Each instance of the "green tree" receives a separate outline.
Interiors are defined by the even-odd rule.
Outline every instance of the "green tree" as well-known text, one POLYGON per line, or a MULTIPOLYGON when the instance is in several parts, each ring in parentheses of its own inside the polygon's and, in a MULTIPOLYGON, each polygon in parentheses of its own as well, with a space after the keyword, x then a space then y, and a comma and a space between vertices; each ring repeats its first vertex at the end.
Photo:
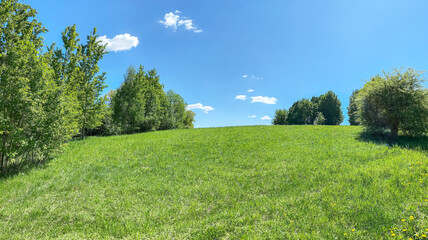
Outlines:
POLYGON ((314 107, 312 102, 307 99, 303 99, 294 103, 291 107, 288 112, 287 123, 291 125, 299 125, 312 124, 313 122, 313 115, 314 107))
POLYGON ((409 68, 403 72, 402 69, 396 69, 391 73, 386 73, 382 76, 378 75, 371 78, 357 94, 358 107, 362 125, 369 130, 389 129, 392 137, 396 138, 400 130, 405 134, 412 135, 422 135, 428 132, 428 90, 422 85, 425 80, 422 76, 421 73, 409 68))
POLYGON ((141 65, 138 71, 133 67, 128 68, 124 81, 121 86, 117 89, 116 93, 112 99, 112 119, 127 133, 151 131, 160 129, 162 122, 165 118, 167 104, 164 104, 168 101, 162 87, 164 86, 159 83, 159 77, 154 69, 147 72, 146 73, 141 65))
POLYGON ((324 125, 326 120, 325 119, 322 113, 320 112, 318 112, 316 117, 313 123, 315 125, 324 125))
POLYGON ((74 124, 78 127, 82 139, 84 138, 86 129, 94 128, 101 125, 101 122, 106 112, 105 98, 101 94, 105 86, 105 73, 98 74, 99 70, 98 63, 106 53, 105 46, 101 45, 97 40, 96 28, 87 37, 87 44, 80 44, 79 34, 76 31, 76 26, 74 25, 66 28, 62 35, 63 45, 63 49, 56 49, 52 65, 57 72, 57 76, 65 82, 66 86, 65 93, 70 104, 70 114, 69 118, 74 120, 74 124))
POLYGON ((360 121, 358 115, 358 105, 356 99, 357 95, 359 90, 357 89, 358 90, 354 90, 349 100, 349 105, 347 108, 348 112, 349 120, 350 125, 360 125, 360 121))
POLYGON ((316 107, 317 107, 315 111, 320 112, 321 112, 325 119, 325 125, 339 125, 343 120, 344 119, 341 108, 341 103, 337 96, 334 92, 330 91, 320 96, 316 107))
POLYGON ((285 109, 278 109, 275 111, 275 115, 272 121, 272 124, 277 125, 286 125, 287 123, 287 110, 285 109))
POLYGON ((184 128, 184 123, 186 116, 186 104, 183 98, 172 90, 169 90, 166 94, 167 103, 165 105, 165 110, 164 119, 162 120, 161 129, 171 129, 184 128))
POLYGON ((35 18, 37 12, 28 5, 22 4, 15 0, 3 0, 0 4, 0 124, 0 171, 4 171, 9 165, 15 165, 46 160, 55 154, 68 136, 64 132, 63 112, 61 107, 62 103, 62 97, 60 85, 50 67, 50 61, 53 51, 42 54, 43 39, 40 35, 47 31, 35 18))
POLYGON ((196 120, 194 118, 196 114, 192 111, 190 110, 186 110, 186 113, 184 121, 184 128, 194 128, 193 122, 196 120))

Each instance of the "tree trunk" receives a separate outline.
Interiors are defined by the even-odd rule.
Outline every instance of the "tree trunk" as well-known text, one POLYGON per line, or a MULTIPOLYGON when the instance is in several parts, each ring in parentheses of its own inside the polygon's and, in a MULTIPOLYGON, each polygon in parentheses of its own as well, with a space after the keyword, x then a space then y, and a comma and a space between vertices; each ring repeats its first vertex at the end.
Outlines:
POLYGON ((4 132, 1 134, 3 135, 2 140, 2 144, 3 146, 1 154, 0 171, 1 172, 5 170, 7 168, 3 165, 5 165, 5 156, 6 140, 6 136, 4 132))
POLYGON ((3 172, 3 164, 4 154, 2 151, 1 156, 0 169, 0 173, 3 172))
POLYGON ((81 130, 81 140, 84 140, 85 133, 84 130, 85 132, 85 127, 83 126, 81 130))
POLYGON ((83 113, 83 118, 81 132, 81 140, 84 140, 85 135, 86 119, 86 115, 87 114, 83 113))
POLYGON ((395 139, 398 137, 398 133, 399 129, 398 130, 399 125, 398 123, 394 123, 391 127, 391 136, 394 140, 395 139))

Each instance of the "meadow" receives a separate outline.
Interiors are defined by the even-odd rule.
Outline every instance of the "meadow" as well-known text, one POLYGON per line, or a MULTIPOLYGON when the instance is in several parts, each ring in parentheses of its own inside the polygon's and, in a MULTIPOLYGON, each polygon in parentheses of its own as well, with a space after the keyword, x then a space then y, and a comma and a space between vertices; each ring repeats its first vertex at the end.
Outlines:
POLYGON ((249 126, 163 131, 108 137, 90 137, 82 141, 72 141, 62 154, 41 166, 0 178, 0 239, 383 239, 427 239, 428 231, 428 138, 400 138, 397 143, 361 136, 361 128, 349 126, 249 126))

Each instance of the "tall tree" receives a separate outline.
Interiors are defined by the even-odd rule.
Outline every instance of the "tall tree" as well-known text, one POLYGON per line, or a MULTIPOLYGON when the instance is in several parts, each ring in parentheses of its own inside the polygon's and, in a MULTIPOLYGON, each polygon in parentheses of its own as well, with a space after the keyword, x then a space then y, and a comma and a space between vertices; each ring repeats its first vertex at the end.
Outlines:
POLYGON ((54 74, 49 65, 52 51, 43 54, 41 50, 43 46, 43 39, 40 35, 47 30, 35 19, 36 11, 29 6, 20 3, 16 0, 2 0, 0 4, 0 124, 0 171, 4 170, 10 164, 16 165, 31 161, 41 161, 52 156, 68 136, 64 136, 62 119, 61 102, 62 95, 54 74))
POLYGON ((358 115, 358 107, 356 99, 357 95, 359 90, 357 89, 358 90, 354 90, 349 100, 349 105, 347 108, 348 112, 349 120, 350 125, 360 125, 360 121, 358 115))
POLYGON ((314 115, 313 111, 314 111, 313 103, 307 99, 303 99, 294 103, 290 108, 288 112, 287 123, 291 125, 301 125, 312 124, 314 119, 313 120, 314 115))
POLYGON ((98 74, 99 70, 98 63, 106 53, 105 46, 101 45, 97 40, 96 28, 87 37, 87 44, 81 44, 75 25, 66 28, 62 35, 63 45, 62 49, 56 49, 54 57, 52 59, 52 65, 55 70, 57 77, 64 82, 64 92, 67 104, 68 119, 80 132, 81 138, 84 139, 86 128, 94 128, 100 125, 105 112, 105 99, 101 94, 105 86, 105 73, 98 74))
POLYGON ((320 96, 319 99, 317 108, 317 112, 321 112, 323 116, 325 119, 325 125, 339 125, 343 120, 344 119, 341 108, 341 103, 337 96, 334 92, 330 91, 320 96))
POLYGON ((80 125, 82 140, 85 135, 85 129, 90 128, 94 128, 101 125, 101 121, 104 117, 106 105, 105 103, 106 99, 101 94, 103 90, 108 86, 105 83, 105 72, 98 74, 99 70, 98 62, 99 62, 107 52, 104 46, 97 41, 98 36, 96 33, 96 27, 89 36, 88 35, 86 44, 82 46, 82 58, 80 64, 83 73, 80 79, 77 78, 78 96, 78 100, 81 113, 81 117, 78 118, 80 125))
POLYGON ((138 71, 133 67, 128 68, 124 81, 121 86, 117 89, 116 93, 112 99, 113 120, 127 133, 141 132, 157 130, 161 126, 161 122, 166 111, 164 104, 167 100, 161 84, 155 70, 145 72, 143 67, 141 65, 138 71))
POLYGON ((170 90, 166 93, 166 97, 162 103, 163 112, 161 122, 159 129, 164 129, 162 130, 171 129, 184 128, 184 120, 186 116, 186 104, 181 96, 173 91, 174 90, 170 90))

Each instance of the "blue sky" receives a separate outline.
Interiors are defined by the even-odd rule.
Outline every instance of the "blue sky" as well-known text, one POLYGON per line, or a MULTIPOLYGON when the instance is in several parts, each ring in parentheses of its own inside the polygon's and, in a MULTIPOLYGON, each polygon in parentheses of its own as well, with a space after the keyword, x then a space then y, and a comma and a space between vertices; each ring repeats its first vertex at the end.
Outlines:
POLYGON ((39 12, 38 18, 50 32, 44 35, 47 43, 61 43, 61 33, 67 26, 75 24, 82 40, 97 26, 98 34, 113 43, 110 47, 117 50, 131 48, 123 51, 111 51, 100 63, 101 71, 107 72, 108 90, 119 88, 127 67, 143 65, 147 69, 156 68, 166 91, 172 89, 184 97, 187 104, 204 109, 194 109, 196 116, 195 126, 206 127, 270 124, 276 108, 288 108, 297 100, 323 94, 331 89, 339 96, 345 116, 349 97, 354 89, 361 87, 370 77, 396 67, 412 67, 418 70, 428 70, 428 1, 361 0, 355 1, 331 0, 294 1, 278 0, 218 0, 214 1, 182 0, 79 0, 69 1, 47 0, 23 0, 39 12))

